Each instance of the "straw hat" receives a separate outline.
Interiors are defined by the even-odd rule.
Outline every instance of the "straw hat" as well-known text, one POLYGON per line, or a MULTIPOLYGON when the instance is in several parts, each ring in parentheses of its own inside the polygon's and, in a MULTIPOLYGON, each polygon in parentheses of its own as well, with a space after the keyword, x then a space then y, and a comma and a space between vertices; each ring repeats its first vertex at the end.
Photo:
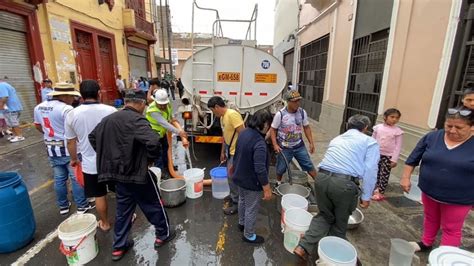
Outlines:
POLYGON ((81 94, 77 91, 75 89, 73 84, 69 83, 57 83, 52 92, 48 93, 48 97, 49 96, 70 95, 75 96, 81 97, 81 94))

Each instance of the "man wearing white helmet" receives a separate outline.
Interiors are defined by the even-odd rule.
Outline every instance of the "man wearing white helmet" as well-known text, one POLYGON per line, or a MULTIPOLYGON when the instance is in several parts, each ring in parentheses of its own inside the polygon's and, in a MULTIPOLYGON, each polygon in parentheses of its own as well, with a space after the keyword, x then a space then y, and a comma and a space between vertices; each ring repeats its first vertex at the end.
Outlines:
POLYGON ((162 146, 162 150, 161 157, 156 161, 155 166, 163 170, 163 169, 167 167, 167 156, 168 144, 166 138, 166 132, 169 131, 173 133, 178 134, 181 138, 184 147, 187 147, 189 144, 187 140, 187 134, 181 127, 177 120, 173 118, 172 107, 169 100, 167 91, 163 89, 159 89, 154 92, 153 98, 155 100, 151 103, 146 112, 146 117, 150 124, 153 130, 154 130, 159 134, 160 140, 162 146))

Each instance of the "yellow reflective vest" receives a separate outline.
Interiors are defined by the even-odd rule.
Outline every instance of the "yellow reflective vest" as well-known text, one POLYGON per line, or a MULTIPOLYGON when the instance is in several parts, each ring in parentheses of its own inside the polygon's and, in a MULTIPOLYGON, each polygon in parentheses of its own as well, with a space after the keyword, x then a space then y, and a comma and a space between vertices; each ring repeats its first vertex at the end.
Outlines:
POLYGON ((158 113, 167 121, 171 121, 172 113, 172 109, 171 104, 167 104, 167 110, 165 111, 160 110, 157 106, 155 101, 153 101, 153 103, 147 108, 146 115, 146 119, 150 122, 152 129, 156 131, 160 136, 160 137, 164 137, 166 132, 166 128, 165 128, 160 124, 152 117, 151 113, 157 112, 158 113))

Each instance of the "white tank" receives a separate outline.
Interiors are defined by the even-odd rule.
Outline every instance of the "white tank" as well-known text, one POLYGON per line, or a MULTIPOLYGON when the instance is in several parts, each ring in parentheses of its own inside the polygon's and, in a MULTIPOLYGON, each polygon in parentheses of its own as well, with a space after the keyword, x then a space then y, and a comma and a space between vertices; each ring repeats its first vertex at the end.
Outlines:
POLYGON ((274 56, 256 48, 248 46, 236 45, 220 45, 222 46, 209 47, 196 52, 194 56, 194 64, 191 56, 186 62, 183 68, 182 75, 182 82, 187 92, 192 95, 200 95, 202 104, 206 104, 209 98, 216 95, 235 103, 242 113, 248 111, 252 113, 259 109, 266 107, 281 99, 281 93, 286 88, 287 78, 286 72, 282 64, 274 56))

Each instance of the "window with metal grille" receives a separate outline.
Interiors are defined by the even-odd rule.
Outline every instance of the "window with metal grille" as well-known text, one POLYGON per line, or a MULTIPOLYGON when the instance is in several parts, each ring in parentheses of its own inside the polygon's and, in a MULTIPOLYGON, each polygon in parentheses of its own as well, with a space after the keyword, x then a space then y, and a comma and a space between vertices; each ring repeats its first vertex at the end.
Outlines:
POLYGON ((389 33, 389 29, 385 29, 354 40, 352 51, 351 66, 350 70, 345 109, 343 122, 341 126, 341 132, 345 131, 345 121, 354 114, 362 114, 368 116, 374 124, 376 122, 381 87, 389 33))
POLYGON ((299 91, 303 97, 302 102, 302 106, 308 114, 308 116, 318 121, 320 116, 323 98, 328 54, 329 42, 329 34, 309 43, 305 45, 301 48, 300 59, 299 84, 298 85, 299 91))

